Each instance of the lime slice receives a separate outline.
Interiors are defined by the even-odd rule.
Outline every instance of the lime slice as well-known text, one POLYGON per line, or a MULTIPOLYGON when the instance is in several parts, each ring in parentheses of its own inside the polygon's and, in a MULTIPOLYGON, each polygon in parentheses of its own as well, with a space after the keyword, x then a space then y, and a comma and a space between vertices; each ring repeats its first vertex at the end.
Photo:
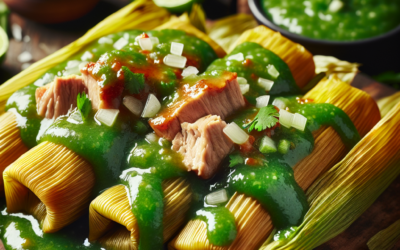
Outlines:
POLYGON ((173 13, 182 13, 191 9, 193 3, 201 2, 201 0, 154 0, 154 3, 160 7, 164 7, 165 8, 169 11, 173 13))
POLYGON ((8 49, 9 45, 8 37, 4 30, 0 26, 0 62, 1 64, 4 59, 5 55, 8 49))

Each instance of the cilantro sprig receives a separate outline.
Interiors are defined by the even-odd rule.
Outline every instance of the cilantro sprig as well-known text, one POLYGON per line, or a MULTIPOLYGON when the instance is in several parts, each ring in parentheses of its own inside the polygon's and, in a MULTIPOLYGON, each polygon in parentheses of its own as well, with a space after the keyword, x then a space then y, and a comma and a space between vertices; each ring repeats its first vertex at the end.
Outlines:
POLYGON ((143 91, 144 87, 145 79, 144 74, 138 73, 134 73, 130 71, 128 67, 124 66, 121 67, 123 68, 121 68, 124 75, 125 88, 129 93, 130 94, 139 94, 142 89, 143 91))
POLYGON ((275 126, 278 121, 279 114, 278 112, 273 105, 269 105, 261 108, 256 116, 253 121, 252 121, 248 131, 251 132, 254 128, 258 131, 262 131, 268 128, 271 128, 275 126))
POLYGON ((239 164, 243 164, 244 162, 244 161, 243 157, 239 154, 231 154, 230 156, 229 154, 230 162, 229 167, 233 167, 239 164))
POLYGON ((92 105, 90 100, 86 94, 87 93, 78 93, 77 98, 77 107, 80 112, 81 115, 83 120, 86 120, 89 114, 91 109, 92 109, 92 105))

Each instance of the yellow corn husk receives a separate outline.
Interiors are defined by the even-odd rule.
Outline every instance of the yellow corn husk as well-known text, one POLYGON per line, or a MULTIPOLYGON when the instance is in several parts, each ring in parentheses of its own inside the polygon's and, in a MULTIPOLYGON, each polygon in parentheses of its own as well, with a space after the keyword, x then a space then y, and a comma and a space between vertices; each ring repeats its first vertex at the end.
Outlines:
POLYGON ((390 96, 380 99, 377 103, 380 110, 381 114, 382 117, 386 116, 392 108, 400 102, 400 92, 396 92, 396 93, 390 96))
POLYGON ((84 213, 90 201, 91 192, 95 182, 95 177, 92 167, 83 159, 75 153, 65 147, 48 142, 44 142, 30 150, 5 169, 3 176, 7 206, 7 209, 10 213, 23 212, 34 215, 41 224, 43 232, 48 233, 54 232, 71 223, 84 213))
POLYGON ((379 232, 370 239, 367 244, 369 250, 391 250, 398 241, 400 241, 400 220, 398 220, 387 228, 379 232))
POLYGON ((400 173, 400 141, 397 136, 400 129, 400 102, 351 150, 347 156, 315 182, 307 193, 310 205, 310 209, 306 215, 303 222, 288 239, 274 242, 262 248, 263 250, 282 249, 312 249, 333 238, 342 232, 352 224, 378 197, 400 173))
MULTIPOLYGON (((230 249, 255 249, 259 247, 272 231, 273 227, 271 219, 269 215, 256 200, 246 196, 235 194, 230 200, 226 206, 234 215, 236 219, 238 232, 237 236, 233 243, 227 247, 218 247, 211 245, 207 239, 207 231, 205 223, 198 220, 194 220, 190 221, 179 235, 170 244, 170 249, 211 249, 215 250, 230 249), (254 203, 253 207, 246 206, 246 203, 254 203), (240 206, 239 212, 235 212, 236 206, 240 206), (197 246, 193 248, 190 246, 197 246)), ((339 107, 350 116, 361 136, 365 135, 379 120, 380 117, 378 108, 374 100, 366 93, 340 81, 336 76, 321 82, 311 91, 307 94, 307 98, 313 98, 319 103, 325 102, 333 104, 339 107)), ((326 171, 343 158, 348 151, 338 135, 333 128, 328 127, 320 129, 314 133, 315 143, 314 149, 312 153, 294 166, 294 172, 297 183, 305 190, 311 185, 316 178, 326 171)))
MULTIPOLYGON (((127 192, 125 185, 117 185, 107 190, 91 202, 89 212, 89 240, 92 241, 96 240, 100 242, 102 246, 108 249, 138 249, 139 230, 130 206, 127 192)), ((167 180, 162 183, 164 194, 164 216, 163 220, 164 230, 164 241, 166 241, 184 224, 186 212, 189 210, 192 196, 190 185, 184 178, 176 178, 167 180)))
POLYGON ((199 30, 204 33, 206 33, 206 16, 203 9, 200 4, 199 4, 196 3, 192 5, 192 8, 189 17, 190 21, 194 27, 195 27, 199 30))
POLYGON ((225 49, 227 52, 234 42, 247 30, 254 28, 258 25, 257 22, 252 15, 244 14, 238 14, 223 18, 216 21, 208 28, 209 34, 208 32, 209 37, 215 41, 225 49))
POLYGON ((238 45, 244 42, 254 42, 259 44, 278 55, 288 65, 297 84, 300 88, 305 86, 315 75, 315 66, 312 54, 301 45, 293 42, 281 35, 281 34, 261 25, 253 29, 245 31, 231 47, 229 51, 231 51, 238 45))
POLYGON ((343 61, 331 56, 326 56, 316 55, 315 57, 314 55, 314 60, 316 68, 315 70, 317 74, 323 72, 325 72, 327 76, 334 74, 336 75, 343 81, 350 84, 353 79, 355 76, 359 71, 358 69, 361 64, 356 63, 352 63, 345 61, 343 61))
MULTIPOLYGON (((12 163, 28 150, 28 149, 22 141, 20 135, 20 131, 17 126, 16 118, 14 114, 10 112, 6 112, 0 116, 0 172, 1 177, 5 168, 12 163)), ((4 185, 2 177, 0 183, 0 196, 4 196, 4 185)))
POLYGON ((90 43, 103 36, 120 31, 131 29, 136 29, 149 30, 155 28, 169 19, 169 13, 164 9, 157 6, 151 0, 137 0, 111 15, 99 23, 79 39, 41 60, 33 64, 27 69, 12 78, 0 86, 0 110, 3 110, 7 99, 11 94, 17 90, 30 84, 36 80, 48 70, 66 60, 81 50, 90 43))
POLYGON ((186 33, 194 36, 206 42, 213 48, 216 53, 218 57, 223 57, 227 54, 226 53, 223 48, 214 41, 208 36, 202 32, 192 25, 189 17, 186 12, 179 17, 179 18, 175 16, 172 16, 169 21, 157 27, 156 30, 169 29, 176 29, 185 31, 186 33))

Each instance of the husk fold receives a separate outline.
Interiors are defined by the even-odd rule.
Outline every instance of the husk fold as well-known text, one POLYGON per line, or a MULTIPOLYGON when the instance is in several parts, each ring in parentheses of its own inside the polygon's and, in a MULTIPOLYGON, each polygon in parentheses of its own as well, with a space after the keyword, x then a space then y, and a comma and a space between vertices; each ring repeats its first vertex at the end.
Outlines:
POLYGON ((387 228, 383 230, 382 230, 372 237, 367 243, 369 249, 372 250, 388 250, 393 249, 394 245, 400 240, 400 220, 398 220, 395 222, 387 228))
POLYGON ((272 243, 262 248, 263 250, 278 249, 311 249, 333 238, 342 232, 353 223, 377 198, 390 184, 400 173, 399 162, 400 164, 400 140, 398 140, 398 131, 400 131, 400 102, 352 149, 346 157, 316 181, 307 193, 310 205, 310 209, 306 215, 304 221, 296 230, 290 238, 272 243))
POLYGON ((228 52, 230 52, 238 45, 245 42, 252 42, 257 43, 276 54, 288 65, 297 84, 301 88, 305 86, 315 75, 315 66, 312 54, 301 45, 293 42, 280 34, 264 26, 261 25, 255 28, 245 31, 234 44, 232 44, 228 52))
POLYGON ((359 68, 361 64, 355 63, 351 63, 347 61, 340 60, 334 57, 330 56, 315 55, 313 58, 315 63, 316 68, 315 70, 317 74, 323 72, 325 72, 327 76, 333 75, 334 74, 336 75, 343 81, 350 84, 353 79, 358 72, 359 72, 358 68, 359 68))
POLYGON ((106 35, 117 32, 130 29, 135 29, 150 30, 160 25, 168 20, 169 14, 166 10, 157 6, 151 0, 136 0, 103 20, 90 30, 83 36, 75 41, 43 59, 33 64, 27 69, 12 78, 0 86, 0 112, 3 112, 7 98, 15 91, 32 83, 45 73, 46 71, 63 62, 73 55, 78 52, 90 43, 106 35))
POLYGON ((382 117, 386 116, 393 107, 399 103, 400 103, 400 92, 396 92, 395 94, 385 97, 379 100, 378 101, 377 103, 380 110, 381 114, 382 117))
MULTIPOLYGON (((238 233, 236 238, 230 246, 220 247, 211 245, 207 239, 207 231, 205 223, 199 220, 191 220, 179 234, 170 244, 170 249, 177 249, 181 250, 194 249, 211 249, 215 250, 230 249, 255 249, 259 247, 272 231, 273 225, 269 215, 256 200, 241 194, 235 194, 229 201, 226 206, 234 215, 236 220, 238 233)), ((320 82, 314 89, 307 94, 307 97, 313 99, 317 102, 322 103, 324 102, 334 104, 343 110, 350 118, 354 123, 361 136, 365 135, 379 120, 380 117, 378 108, 374 100, 366 93, 340 81, 337 76, 320 82)), ((293 167, 294 171, 296 182, 305 190, 312 184, 315 179, 330 168, 341 159, 345 156, 348 150, 335 130, 329 127, 323 127, 314 133, 315 143, 313 152, 293 167)))
MULTIPOLYGON (((138 225, 130 207, 127 191, 125 185, 118 185, 108 189, 91 202, 89 212, 89 240, 92 241, 98 240, 105 249, 138 249, 139 233, 138 225)), ((185 220, 186 213, 189 209, 192 196, 190 185, 184 178, 175 178, 163 181, 163 187, 164 197, 163 201, 165 206, 163 219, 164 231, 164 241, 170 239, 173 235, 183 224, 185 220)))
MULTIPOLYGON (((14 114, 10 112, 6 112, 0 116, 0 172, 1 177, 5 168, 17 159, 29 149, 25 145, 21 139, 20 135, 20 131, 18 127, 17 128, 17 123, 16 118, 14 114)), ((0 196, 4 196, 4 187, 3 178, 0 178, 0 196)))
POLYGON ((7 208, 9 213, 25 212, 34 216, 40 223, 44 233, 50 233, 55 232, 67 225, 71 223, 84 213, 90 201, 91 192, 95 182, 95 177, 92 167, 83 159, 75 153, 63 146, 48 142, 43 142, 30 150, 12 164, 6 168, 3 175, 7 208))

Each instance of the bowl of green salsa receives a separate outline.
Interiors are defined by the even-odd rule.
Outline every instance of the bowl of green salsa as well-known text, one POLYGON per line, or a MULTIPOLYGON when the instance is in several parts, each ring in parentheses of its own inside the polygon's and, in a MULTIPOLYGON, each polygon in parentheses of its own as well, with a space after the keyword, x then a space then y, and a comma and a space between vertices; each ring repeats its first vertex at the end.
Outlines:
POLYGON ((256 19, 261 23, 291 39, 302 44, 314 54, 331 55, 345 60, 363 63, 363 70, 371 74, 375 74, 389 70, 400 71, 400 65, 397 61, 400 57, 400 0, 395 0, 249 0, 249 6, 256 19))

